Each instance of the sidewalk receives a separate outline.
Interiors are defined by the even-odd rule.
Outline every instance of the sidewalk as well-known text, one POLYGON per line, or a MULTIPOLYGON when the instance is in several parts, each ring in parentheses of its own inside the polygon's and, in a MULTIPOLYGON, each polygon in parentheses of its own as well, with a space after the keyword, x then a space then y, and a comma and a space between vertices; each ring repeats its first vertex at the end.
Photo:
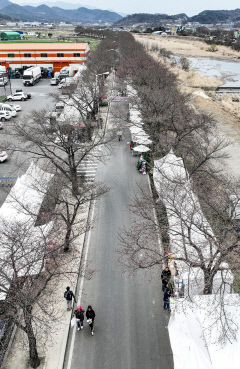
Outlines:
MULTIPOLYGON (((57 321, 50 322, 51 327, 48 335, 40 337, 38 342, 40 342, 38 348, 40 357, 44 359, 38 369, 56 369, 61 368, 59 365, 62 358, 67 336, 72 312, 66 310, 66 301, 63 296, 66 286, 70 285, 73 292, 76 287, 76 275, 73 275, 69 281, 69 278, 63 277, 55 287, 55 293, 54 297, 57 321)), ((17 363, 17 369, 21 369, 32 368, 27 365, 28 359, 28 343, 25 334, 18 328, 3 369, 16 369, 16 361, 17 363)), ((79 266, 81 259, 85 236, 85 233, 76 239, 71 246, 71 248, 76 256, 77 264, 73 265, 74 270, 79 266)), ((79 213, 78 220, 85 220, 87 223, 89 206, 85 205, 84 209, 79 213)), ((66 253, 63 257, 67 257, 66 253)))

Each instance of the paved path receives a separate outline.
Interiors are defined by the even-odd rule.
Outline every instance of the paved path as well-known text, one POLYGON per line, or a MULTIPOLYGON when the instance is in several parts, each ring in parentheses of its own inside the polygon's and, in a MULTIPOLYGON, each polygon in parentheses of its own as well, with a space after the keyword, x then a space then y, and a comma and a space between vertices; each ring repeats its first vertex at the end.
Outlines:
MULTIPOLYGON (((160 288, 161 284, 154 275, 151 279, 150 273, 139 272, 135 278, 130 278, 122 275, 122 271, 117 259, 116 249, 118 245, 117 233, 122 225, 128 225, 130 221, 130 215, 127 209, 129 202, 137 189, 137 182, 147 184, 147 176, 142 176, 135 170, 136 157, 132 157, 127 146, 124 141, 115 144, 112 154, 106 166, 100 165, 98 169, 96 179, 101 180, 112 188, 98 203, 95 214, 96 224, 90 236, 90 246, 88 258, 91 267, 97 271, 93 280, 84 282, 84 290, 81 302, 84 308, 90 303, 96 311, 95 330, 95 336, 91 336, 85 319, 85 327, 83 331, 76 331, 75 340, 73 344, 73 355, 69 354, 69 348, 65 368, 72 369, 173 369, 172 352, 170 347, 167 328, 168 318, 168 313, 162 310, 162 294, 160 288)), ((69 345, 71 347, 71 335, 69 345)))

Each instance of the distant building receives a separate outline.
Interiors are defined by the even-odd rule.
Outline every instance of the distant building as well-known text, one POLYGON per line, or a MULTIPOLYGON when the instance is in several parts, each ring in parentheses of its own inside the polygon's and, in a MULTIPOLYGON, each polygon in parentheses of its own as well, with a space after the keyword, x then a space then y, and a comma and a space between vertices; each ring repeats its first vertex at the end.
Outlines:
POLYGON ((90 50, 89 43, 0 43, 0 65, 4 66, 13 70, 25 68, 32 66, 38 66, 57 72, 65 66, 69 66, 71 64, 81 64, 86 62, 90 50))
POLYGON ((21 37, 19 33, 17 32, 11 32, 5 31, 0 33, 0 37, 1 41, 7 41, 11 40, 12 41, 17 40, 21 40, 21 37))

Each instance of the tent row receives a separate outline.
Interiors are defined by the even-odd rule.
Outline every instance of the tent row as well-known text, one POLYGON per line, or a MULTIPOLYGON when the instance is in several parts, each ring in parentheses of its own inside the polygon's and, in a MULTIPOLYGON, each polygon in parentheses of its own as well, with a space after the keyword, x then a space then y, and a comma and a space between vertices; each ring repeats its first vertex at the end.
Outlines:
MULTIPOLYGON (((204 277, 202 269, 200 267, 201 264, 207 267, 218 248, 218 244, 210 225, 203 213, 197 196, 193 191, 191 182, 183 162, 182 158, 176 157, 172 150, 166 156, 161 159, 154 161, 153 179, 159 198, 165 206, 167 214, 169 228, 168 232, 170 240, 171 251, 177 263, 178 270, 184 284, 186 293, 191 296, 201 294, 204 287, 204 277)), ((213 285, 213 292, 217 293, 221 287, 223 282, 230 287, 226 290, 229 292, 233 281, 233 277, 227 263, 221 263, 222 270, 215 275, 213 285)), ((212 268, 218 259, 214 258, 212 268)))
POLYGON ((54 225, 50 222, 42 226, 35 226, 38 214, 48 187, 53 175, 44 171, 32 162, 25 174, 18 178, 0 209, 1 238, 0 261, 1 268, 0 279, 1 286, 7 291, 0 293, 0 300, 5 299, 10 282, 14 273, 19 277, 26 275, 33 275, 44 269, 44 256, 45 248, 44 246, 46 238, 54 225), (15 261, 14 270, 12 269, 10 260, 13 255, 15 261), (6 284, 7 279, 9 281, 7 286, 6 284))

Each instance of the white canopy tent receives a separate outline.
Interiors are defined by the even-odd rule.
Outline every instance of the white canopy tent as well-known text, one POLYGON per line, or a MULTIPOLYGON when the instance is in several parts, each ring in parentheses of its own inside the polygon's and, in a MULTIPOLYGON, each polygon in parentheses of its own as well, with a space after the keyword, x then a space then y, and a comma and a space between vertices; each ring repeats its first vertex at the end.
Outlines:
MULTIPOLYGON (((212 253, 217 247, 217 241, 210 226, 203 213, 197 197, 194 193, 188 175, 181 158, 176 157, 172 150, 164 158, 154 161, 153 181, 159 197, 166 207, 169 227, 169 234, 171 245, 171 251, 176 258, 181 258, 185 261, 187 256, 191 262, 199 263, 199 255, 194 245, 200 248, 203 255, 205 264, 207 265, 212 253)), ((178 268, 183 280, 186 289, 190 295, 200 294, 203 290, 204 278, 202 270, 198 267, 189 267, 190 263, 182 261, 177 261, 178 268)), ((214 290, 218 291, 223 280, 230 285, 233 279, 232 273, 228 270, 228 264, 222 264, 223 271, 217 273, 214 279, 214 290)))
POLYGON ((239 368, 240 336, 240 297, 236 294, 225 294, 224 296, 216 295, 194 296, 192 301, 185 299, 175 305, 174 311, 171 315, 168 328, 174 362, 174 369, 224 369, 229 367, 234 368, 239 368))
MULTIPOLYGON (((0 281, 5 284, 6 289, 6 277, 1 281, 3 275, 8 276, 10 281, 13 274, 9 263, 4 263, 9 257, 15 248, 15 255, 19 256, 16 260, 15 268, 18 269, 18 276, 35 274, 43 268, 42 262, 44 258, 44 247, 41 251, 39 247, 49 233, 53 225, 51 221, 43 226, 35 227, 35 223, 46 192, 53 175, 42 170, 32 162, 26 173, 19 178, 11 190, 0 209, 0 240, 1 244, 0 255, 1 266, 0 281), (7 235, 12 233, 15 234, 16 240, 14 246, 10 236, 7 235), (24 239, 24 250, 21 249, 21 243, 24 239)), ((0 300, 6 298, 6 293, 0 293, 0 300)))
POLYGON ((142 153, 150 151, 151 150, 147 147, 143 145, 140 145, 135 147, 134 146, 133 151, 140 153, 142 153))

